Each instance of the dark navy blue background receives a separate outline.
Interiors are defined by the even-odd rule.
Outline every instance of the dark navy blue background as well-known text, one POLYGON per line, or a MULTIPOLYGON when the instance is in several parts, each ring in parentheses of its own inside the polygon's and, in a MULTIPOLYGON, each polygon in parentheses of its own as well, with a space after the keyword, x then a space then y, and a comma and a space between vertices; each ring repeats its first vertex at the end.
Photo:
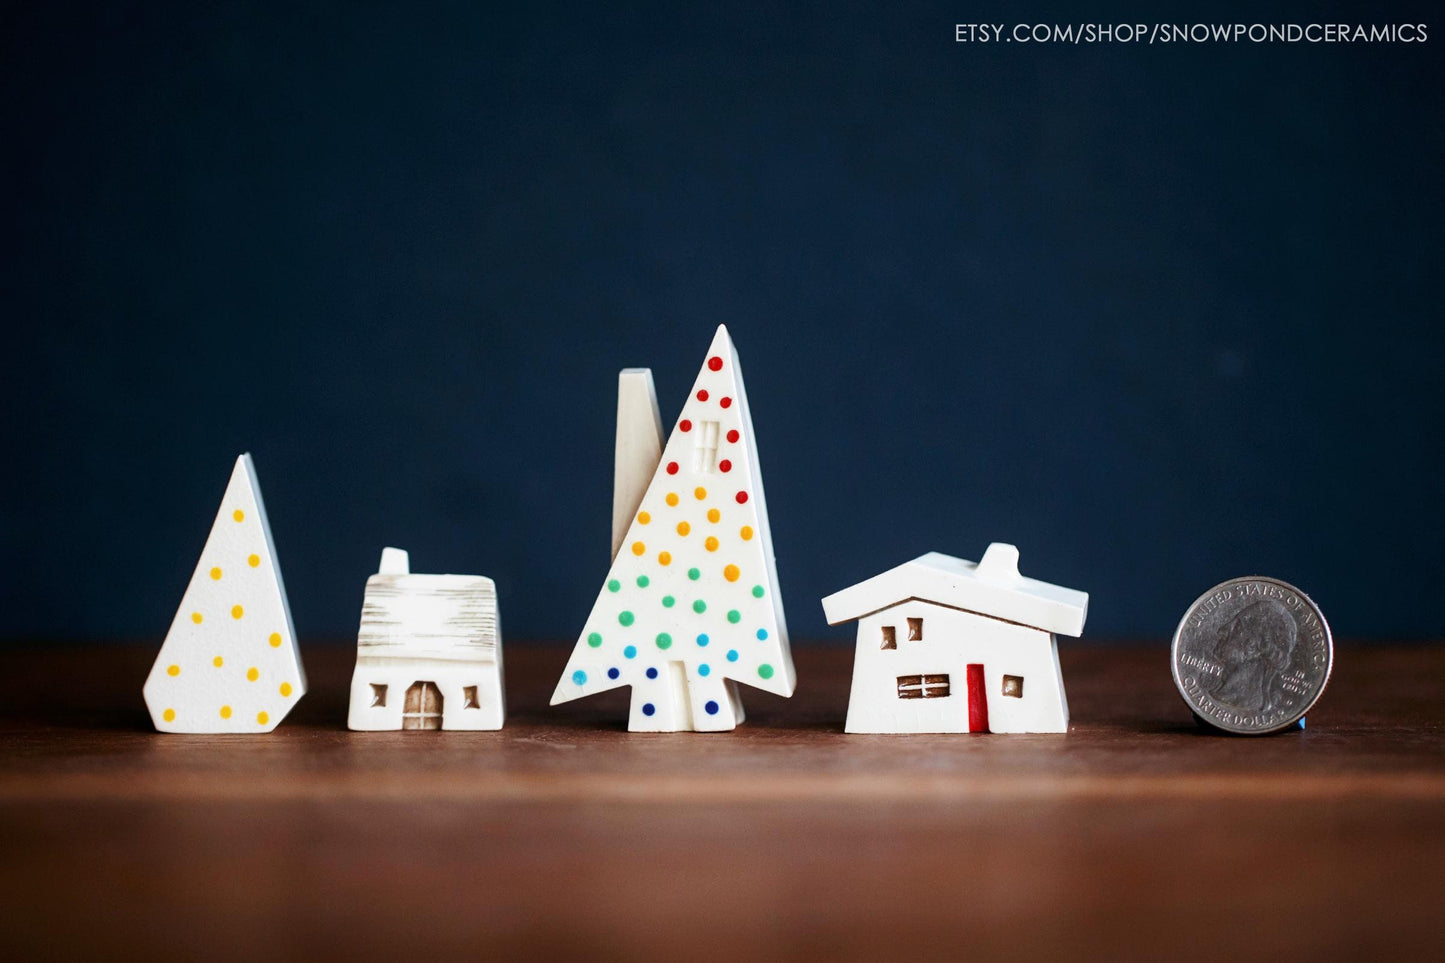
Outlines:
MULTIPOLYGON (((236 453, 253 451, 302 637, 353 634, 364 581, 384 544, 408 547, 416 570, 484 573, 497 579, 510 638, 572 636, 607 570, 615 377, 620 366, 653 366, 666 419, 674 417, 718 321, 730 324, 747 378, 793 635, 847 639, 823 623, 818 597, 932 548, 976 559, 991 539, 1017 542, 1026 573, 1092 592, 1089 637, 1164 636, 1196 594, 1230 575, 1275 574, 1312 592, 1341 635, 1438 636, 1442 630, 1441 174, 1445 167, 1439 35, 1423 46, 984 46, 953 43, 954 22, 1105 19, 1118 10, 954 4, 662 5, 636 9, 324 4, 289 13, 264 4, 11 5, 2 15, 4 212, 3 531, 0 637, 151 637, 164 633, 205 537, 236 453)), ((1419 21, 1421 8, 1324 6, 1311 20, 1419 21)))

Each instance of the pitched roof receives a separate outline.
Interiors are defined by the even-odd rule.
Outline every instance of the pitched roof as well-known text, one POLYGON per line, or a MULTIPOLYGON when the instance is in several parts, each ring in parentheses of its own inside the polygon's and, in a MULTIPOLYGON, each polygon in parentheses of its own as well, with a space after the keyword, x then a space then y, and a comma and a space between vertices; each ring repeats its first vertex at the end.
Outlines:
POLYGON ((388 548, 380 572, 367 578, 358 643, 358 655, 374 657, 431 657, 465 661, 496 662, 499 639, 499 623, 494 581, 481 576, 407 574, 405 553, 388 548))
POLYGON ((1087 612, 1088 594, 1019 575, 1017 549, 1013 544, 992 543, 979 564, 933 551, 824 598, 822 602, 829 625, 858 619, 913 597, 1058 634, 1078 637, 1082 632, 1087 612))

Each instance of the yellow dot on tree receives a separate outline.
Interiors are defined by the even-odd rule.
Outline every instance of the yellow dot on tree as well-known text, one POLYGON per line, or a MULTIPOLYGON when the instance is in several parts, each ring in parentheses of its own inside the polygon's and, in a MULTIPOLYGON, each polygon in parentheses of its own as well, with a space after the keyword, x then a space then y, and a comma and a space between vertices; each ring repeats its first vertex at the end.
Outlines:
POLYGON ((679 502, 679 496, 674 492, 669 492, 665 498, 666 504, 674 508, 679 502))
POLYGON ((172 722, 176 718, 176 714, 174 708, 166 708, 163 712, 162 716, 165 722, 172 722))
POLYGON ((217 655, 213 660, 213 665, 218 668, 223 666, 224 662, 223 657, 217 655))
POLYGON ((209 573, 211 580, 220 580, 222 576, 222 570, 218 567, 213 567, 209 573))
POLYGON ((276 648, 280 647, 282 643, 282 638, 280 633, 273 632, 269 637, 269 643, 271 647, 276 648))
POLYGON ((704 500, 707 496, 707 490, 703 487, 699 486, 694 490, 694 495, 697 500, 704 500))
POLYGON ((667 551, 659 552, 658 559, 659 564, 665 566, 670 565, 672 558, 671 554, 667 551))
POLYGON ((637 515, 637 521, 641 524, 645 525, 651 522, 651 518, 650 513, 643 511, 637 515))
POLYGON ((247 562, 250 567, 254 568, 259 566, 260 562, 259 556, 255 554, 252 554, 248 556, 247 562))
POLYGON ((645 544, 641 541, 635 541, 631 547, 632 553, 636 556, 640 556, 644 554, 646 550, 645 544))
POLYGON ((687 536, 690 532, 690 524, 686 521, 680 521, 676 527, 677 533, 681 536, 687 536))
POLYGON ((219 711, 220 717, 224 719, 229 719, 232 714, 232 708, 228 705, 223 705, 219 711))
POLYGON ((292 693, 293 689, 289 682, 284 682, 280 685, 279 690, 280 694, 284 697, 289 697, 292 693))
POLYGON ((243 607, 238 604, 232 607, 231 614, 234 619, 238 619, 242 618, 244 611, 243 607))
POLYGON ((235 509, 232 516, 235 522, 239 523, 243 521, 245 516, 244 512, 240 509, 235 509))
POLYGON ((203 620, 202 614, 198 612, 193 612, 191 615, 191 621, 196 624, 200 624, 203 620))
POLYGON ((259 678, 259 672, 256 667, 252 667, 247 670, 246 676, 248 680, 254 682, 259 678))
POLYGON ((710 536, 705 540, 705 548, 709 551, 716 551, 719 545, 719 541, 716 537, 710 536))
POLYGON ((720 511, 716 508, 711 508, 707 513, 707 518, 710 523, 717 523, 720 519, 720 511))
POLYGON ((269 720, 268 712, 262 711, 257 713, 257 720, 258 724, 265 725, 269 720))
POLYGON ((179 665, 173 664, 167 668, 167 674, 173 677, 179 675, 180 671, 179 665))
POLYGON ((738 566, 733 564, 729 564, 725 568, 723 573, 726 580, 730 582, 736 582, 740 575, 740 570, 738 566))
POLYGON ((745 541, 750 541, 754 535, 753 527, 744 525, 740 530, 740 537, 745 541))

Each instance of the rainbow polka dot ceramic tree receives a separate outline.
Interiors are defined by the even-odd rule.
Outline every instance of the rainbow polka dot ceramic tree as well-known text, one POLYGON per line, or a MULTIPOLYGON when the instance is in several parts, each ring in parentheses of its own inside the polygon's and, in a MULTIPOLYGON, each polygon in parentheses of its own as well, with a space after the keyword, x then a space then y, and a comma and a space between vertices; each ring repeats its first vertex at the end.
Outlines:
POLYGON ((735 349, 725 327, 720 326, 658 464, 553 696, 554 704, 623 686, 633 687, 628 729, 635 731, 730 731, 743 717, 737 682, 789 697, 795 689, 795 675, 781 600, 752 423, 735 349))
POLYGON ((168 732, 209 733, 255 733, 271 731, 304 693, 306 682, 295 640, 290 612, 266 514, 250 455, 239 456, 202 555, 143 690, 156 729, 168 732))

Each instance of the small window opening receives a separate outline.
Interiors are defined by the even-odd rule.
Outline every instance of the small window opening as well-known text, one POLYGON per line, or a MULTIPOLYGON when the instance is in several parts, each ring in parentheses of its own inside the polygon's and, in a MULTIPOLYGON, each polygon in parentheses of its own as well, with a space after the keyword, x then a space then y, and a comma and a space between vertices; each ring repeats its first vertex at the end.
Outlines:
POLYGON ((908 627, 908 641, 921 641, 923 638, 923 618, 908 617, 907 621, 908 627))
POLYGON ((896 649, 896 630, 894 626, 883 626, 881 629, 881 641, 880 648, 885 650, 890 649, 896 649))
POLYGON ((934 674, 932 675, 913 675, 897 677, 897 696, 901 699, 935 698, 946 697, 951 694, 949 674, 934 674))
POLYGON ((717 453, 719 434, 719 421, 706 421, 697 424, 695 434, 695 446, 693 458, 693 471, 700 473, 711 473, 716 471, 717 453))
POLYGON ((464 709, 479 709, 480 705, 478 697, 478 687, 476 685, 463 687, 464 709))
POLYGON ((370 707, 385 707, 388 686, 385 684, 376 684, 374 683, 370 685, 372 692, 370 707))
POLYGON ((1023 694, 1024 677, 1013 675, 1004 675, 1002 679, 1002 695, 1010 697, 1022 698, 1023 694))

